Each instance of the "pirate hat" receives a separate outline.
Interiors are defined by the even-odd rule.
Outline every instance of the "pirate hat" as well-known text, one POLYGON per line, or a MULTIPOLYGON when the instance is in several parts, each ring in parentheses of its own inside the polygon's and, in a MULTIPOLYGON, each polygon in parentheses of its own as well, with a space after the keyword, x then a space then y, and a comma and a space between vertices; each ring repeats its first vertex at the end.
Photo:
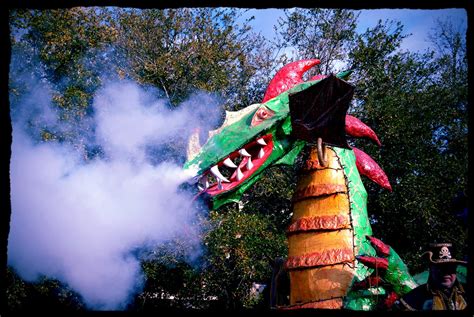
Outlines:
POLYGON ((466 265, 468 262, 459 260, 453 258, 451 254, 452 250, 452 243, 433 243, 429 245, 429 251, 424 252, 422 255, 423 256, 427 255, 429 260, 431 264, 459 264, 466 265))

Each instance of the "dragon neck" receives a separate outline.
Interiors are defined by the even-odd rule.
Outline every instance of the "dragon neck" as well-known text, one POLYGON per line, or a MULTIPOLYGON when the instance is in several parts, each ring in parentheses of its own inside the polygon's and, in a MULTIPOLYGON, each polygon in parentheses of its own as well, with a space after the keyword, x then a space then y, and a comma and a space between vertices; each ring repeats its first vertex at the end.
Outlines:
POLYGON ((326 157, 327 163, 324 167, 319 163, 316 146, 310 146, 304 165, 300 173, 293 199, 293 218, 288 230, 288 240, 289 252, 286 266, 290 271, 291 288, 290 295, 290 304, 295 305, 302 303, 317 303, 319 308, 336 308, 352 304, 347 302, 346 297, 354 282, 362 280, 371 273, 366 267, 357 265, 356 256, 362 254, 369 254, 373 252, 364 236, 373 235, 367 214, 367 193, 361 181, 355 162, 355 156, 352 150, 329 146, 326 146, 326 157), (337 283, 332 282, 327 285, 325 275, 328 269, 337 272, 337 283), (316 280, 320 282, 311 284, 309 290, 301 291, 300 285, 307 280, 316 280))
MULTIPOLYGON (((329 195, 337 195, 341 193, 347 193, 348 206, 351 226, 354 231, 354 244, 357 249, 366 244, 366 235, 372 235, 372 231, 367 212, 367 194, 356 166, 356 159, 354 153, 351 149, 347 149, 330 146, 326 146, 327 150, 326 158, 328 161, 327 166, 321 166, 318 159, 316 146, 311 146, 303 167, 300 172, 300 176, 297 185, 293 198, 294 206, 300 201, 315 199, 329 195)), ((307 217, 308 213, 294 214, 293 219, 303 217, 307 217)), ((321 208, 320 212, 324 214, 336 214, 337 211, 331 212, 323 212, 326 208, 321 208)), ((339 206, 334 208, 344 209, 345 207, 339 206)), ((361 252, 354 252, 358 254, 361 252)))

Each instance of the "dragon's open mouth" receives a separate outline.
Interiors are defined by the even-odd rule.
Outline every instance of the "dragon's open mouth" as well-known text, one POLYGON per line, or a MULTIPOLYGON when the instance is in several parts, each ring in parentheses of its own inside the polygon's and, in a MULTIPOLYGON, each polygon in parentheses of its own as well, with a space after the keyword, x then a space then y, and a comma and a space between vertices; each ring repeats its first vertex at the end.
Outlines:
POLYGON ((260 168, 270 155, 273 149, 273 142, 272 135, 268 134, 246 145, 239 150, 233 152, 213 167, 203 173, 198 183, 199 188, 201 193, 205 193, 214 196, 230 190, 241 184, 260 168))

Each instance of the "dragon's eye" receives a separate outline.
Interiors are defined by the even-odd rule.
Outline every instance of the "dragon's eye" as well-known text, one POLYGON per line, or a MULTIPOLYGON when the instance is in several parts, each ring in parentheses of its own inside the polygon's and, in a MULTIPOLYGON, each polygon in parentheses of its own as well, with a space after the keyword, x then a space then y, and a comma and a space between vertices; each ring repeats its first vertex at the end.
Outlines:
POLYGON ((265 107, 262 107, 257 110, 252 119, 251 125, 254 126, 258 125, 259 124, 265 120, 271 118, 274 114, 275 113, 271 110, 265 107))
POLYGON ((266 119, 269 115, 269 114, 267 110, 263 108, 259 109, 256 113, 258 117, 262 119, 266 119))

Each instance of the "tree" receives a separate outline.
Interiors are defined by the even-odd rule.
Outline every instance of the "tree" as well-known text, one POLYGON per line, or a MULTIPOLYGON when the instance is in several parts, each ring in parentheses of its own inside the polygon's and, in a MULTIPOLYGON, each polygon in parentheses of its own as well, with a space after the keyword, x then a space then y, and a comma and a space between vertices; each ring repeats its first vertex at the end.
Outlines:
POLYGON ((85 308, 81 296, 60 281, 43 276, 36 283, 27 282, 23 281, 17 274, 13 268, 8 267, 6 277, 6 282, 7 312, 15 312, 36 311, 40 310, 45 311, 55 311, 72 312, 83 311, 85 308))
POLYGON ((393 193, 385 192, 369 181, 363 180, 369 193, 369 212, 372 216, 374 233, 393 246, 407 262, 414 272, 425 269, 423 262, 419 260, 419 256, 429 243, 435 241, 450 241, 460 248, 465 246, 466 233, 461 223, 449 210, 449 206, 456 193, 466 188, 465 178, 467 165, 466 153, 467 130, 458 129, 459 133, 451 134, 451 126, 461 125, 467 118, 459 110, 460 96, 467 87, 466 79, 457 81, 455 91, 459 92, 456 97, 450 93, 454 88, 438 78, 452 77, 440 65, 440 59, 433 59, 433 53, 409 53, 398 50, 404 37, 402 24, 379 20, 378 25, 357 37, 357 45, 350 55, 354 74, 356 114, 377 132, 383 147, 379 149, 363 140, 358 140, 354 143, 373 157, 385 171, 393 187, 393 193), (451 143, 465 145, 456 147, 456 157, 446 149, 451 147, 451 143))
POLYGON ((232 206, 226 206, 217 211, 213 211, 206 217, 201 218, 201 225, 204 229, 201 236, 203 249, 200 256, 192 261, 186 258, 189 253, 189 244, 183 239, 178 238, 158 246, 151 251, 146 251, 142 256, 142 265, 146 278, 144 290, 136 296, 135 300, 129 309, 142 311, 174 309, 222 309, 233 310, 245 308, 268 308, 268 302, 261 296, 255 296, 251 291, 253 283, 265 284, 267 293, 270 287, 271 269, 271 261, 278 256, 283 256, 287 253, 284 232, 277 229, 269 218, 256 213, 246 213, 236 209, 232 206))
MULTIPOLYGON (((267 80, 266 74, 272 63, 270 49, 261 36, 253 33, 245 21, 242 26, 236 22, 240 11, 233 9, 219 9, 203 8, 195 9, 181 8, 183 9, 147 10, 124 9, 113 11, 114 25, 118 35, 115 48, 121 57, 117 60, 121 69, 122 76, 131 78, 141 84, 156 87, 162 92, 161 96, 167 100, 171 109, 176 109, 194 93, 201 92, 217 95, 225 110, 237 110, 259 101, 267 80)), ((184 133, 170 140, 168 144, 163 144, 160 150, 166 150, 178 163, 184 163, 184 157, 188 136, 184 133)), ((202 131, 203 136, 208 131, 202 131)))
POLYGON ((12 30, 12 72, 10 78, 10 93, 12 97, 12 110, 16 109, 16 102, 20 101, 21 97, 30 93, 33 84, 42 83, 50 88, 52 96, 52 107, 57 114, 55 122, 43 122, 36 120, 34 112, 29 119, 32 136, 37 140, 67 142, 82 150, 86 159, 93 154, 86 147, 89 140, 85 140, 84 136, 88 134, 89 125, 85 119, 91 115, 91 105, 94 94, 101 85, 101 76, 105 65, 110 62, 107 54, 102 54, 101 58, 97 57, 98 51, 103 50, 115 40, 116 36, 115 30, 109 24, 107 11, 103 9, 77 7, 70 9, 44 10, 12 10, 10 14, 10 22, 12 30))
POLYGON ((141 257, 141 265, 146 278, 143 291, 136 295, 134 300, 128 309, 135 311, 160 311, 174 309, 182 310, 185 309, 207 309, 212 308, 215 303, 213 289, 206 286, 206 278, 208 278, 201 262, 206 260, 202 256, 192 260, 189 259, 189 243, 180 237, 155 246, 152 250, 145 250, 141 257))
MULTIPOLYGON (((215 290, 218 297, 226 309, 239 309, 243 307, 250 308, 258 304, 251 295, 250 290, 253 282, 266 284, 268 289, 270 288, 271 266, 271 260, 278 256, 283 256, 287 253, 286 238, 284 232, 277 230, 275 226, 266 216, 262 216, 257 213, 244 213, 237 210, 230 210, 226 212, 212 212, 209 218, 214 229, 205 237, 204 242, 207 246, 208 258, 209 287, 215 290)), ((262 303, 260 297, 260 304, 265 307, 269 303, 262 303)))
POLYGON ((328 74, 335 71, 340 67, 337 64, 345 61, 348 52, 355 35, 356 22, 359 15, 353 11, 342 9, 303 9, 297 8, 295 9, 285 9, 285 16, 279 19, 276 31, 280 29, 278 33, 279 37, 277 43, 278 49, 291 48, 295 49, 295 53, 290 60, 294 60, 312 58, 317 58, 321 60, 319 67, 319 73, 324 74, 328 74))
POLYGON ((129 76, 141 83, 151 84, 162 90, 172 106, 176 106, 188 97, 196 89, 219 94, 223 98, 226 109, 232 110, 255 102, 255 92, 251 93, 250 84, 253 80, 257 88, 263 79, 255 76, 259 70, 264 73, 271 65, 271 55, 268 47, 262 37, 253 33, 245 22, 241 27, 237 22, 238 12, 234 9, 217 9, 205 8, 193 9, 181 8, 183 9, 147 10, 118 10, 116 16, 118 36, 117 46, 121 51, 129 64, 129 76))

